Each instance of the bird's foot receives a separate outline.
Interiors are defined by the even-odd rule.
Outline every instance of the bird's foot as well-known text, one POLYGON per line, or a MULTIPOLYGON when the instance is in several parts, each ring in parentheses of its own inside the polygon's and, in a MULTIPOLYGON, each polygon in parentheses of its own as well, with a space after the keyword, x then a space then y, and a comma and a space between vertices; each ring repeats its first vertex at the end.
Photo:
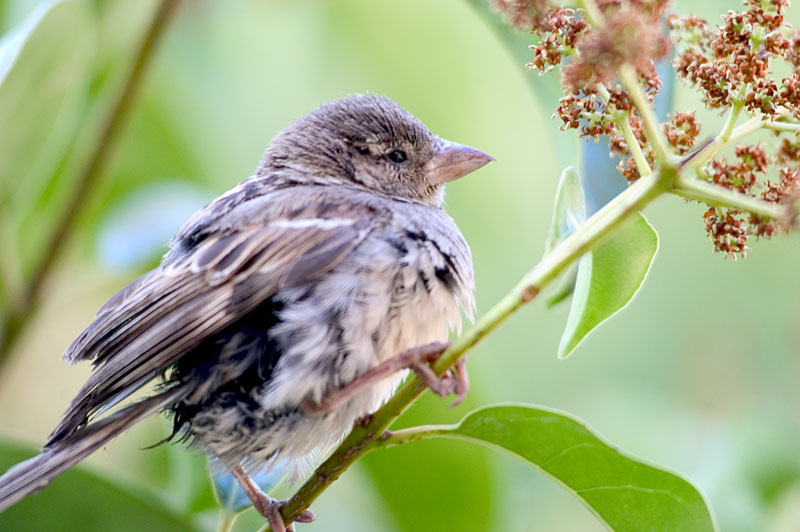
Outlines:
MULTIPOLYGON (((243 468, 238 467, 231 471, 233 475, 239 483, 259 514, 266 518, 273 532, 295 532, 294 523, 286 525, 281 511, 287 500, 277 500, 264 493, 260 488, 244 470, 243 468)), ((313 522, 315 517, 312 511, 307 509, 302 514, 293 520, 297 522, 308 523, 313 522)))
POLYGON ((430 365, 450 346, 452 342, 435 342, 409 349, 387 360, 370 370, 354 381, 334 391, 318 402, 312 399, 307 399, 302 405, 303 410, 310 414, 319 414, 331 412, 359 391, 401 370, 410 369, 437 395, 444 396, 452 393, 456 394, 456 399, 450 406, 454 406, 462 402, 469 390, 469 382, 466 367, 466 356, 462 357, 458 362, 441 377, 434 372, 430 365))
POLYGON ((433 392, 442 397, 452 394, 456 394, 456 398, 449 406, 456 406, 462 402, 466 396, 469 390, 469 379, 466 365, 467 359, 466 355, 459 359, 455 364, 453 368, 449 369, 440 377, 433 371, 429 364, 436 359, 440 355, 436 355, 433 359, 416 362, 409 367, 433 392))

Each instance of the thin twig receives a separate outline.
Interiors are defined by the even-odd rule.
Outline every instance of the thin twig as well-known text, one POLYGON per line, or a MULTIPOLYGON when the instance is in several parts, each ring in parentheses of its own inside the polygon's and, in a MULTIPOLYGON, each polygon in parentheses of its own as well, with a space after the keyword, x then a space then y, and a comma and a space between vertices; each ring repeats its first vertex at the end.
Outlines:
POLYGON ((12 307, 0 332, 0 365, 7 358, 15 342, 38 306, 42 288, 62 252, 91 193, 95 188, 109 155, 130 111, 137 92, 141 85, 144 72, 162 35, 173 17, 180 0, 162 0, 150 23, 138 49, 130 71, 117 100, 111 108, 101 132, 100 140, 81 174, 73 194, 54 227, 49 242, 25 287, 16 307, 12 307))
MULTIPOLYGON (((622 134, 629 150, 636 164, 640 176, 644 176, 649 175, 652 171, 642 149, 640 144, 633 131, 630 121, 630 112, 619 112, 615 114, 614 121, 615 125, 622 134)), ((611 98, 611 94, 603 83, 597 83, 595 87, 598 94, 605 104, 609 105, 611 98)))
POLYGON ((732 208, 770 219, 786 222, 790 220, 792 215, 791 211, 787 206, 769 202, 692 177, 680 175, 672 192, 685 198, 699 201, 713 206, 732 208))
POLYGON ((742 103, 736 100, 732 105, 725 122, 719 137, 724 142, 728 142, 735 127, 738 119, 744 107, 742 103))
POLYGON ((649 175, 652 171, 641 147, 634 133, 630 123, 627 113, 614 121, 621 131, 631 154, 636 164, 640 176, 644 176, 649 175))
POLYGON ((387 433, 380 438, 373 440, 372 447, 377 448, 388 448, 428 438, 443 436, 451 432, 460 425, 457 424, 447 425, 436 424, 438 425, 421 425, 394 431, 387 433))
POLYGON ((721 149, 735 142, 741 138, 763 128, 765 123, 761 118, 753 117, 739 126, 734 128, 728 139, 723 139, 723 136, 718 136, 711 142, 707 144, 694 155, 687 167, 694 168, 699 168, 714 157, 721 149))
POLYGON ((763 127, 767 129, 784 132, 795 133, 800 133, 800 124, 796 124, 783 122, 769 121, 765 121, 763 127))
POLYGON ((620 68, 618 75, 624 86, 642 121, 648 142, 653 151, 654 157, 657 164, 667 164, 674 155, 660 128, 660 124, 650 103, 641 87, 636 70, 630 64, 623 64, 620 68))
POLYGON ((17 243, 15 236, 12 232, 8 218, 4 212, 0 211, 0 249, 5 251, 0 253, 0 307, 4 307, 8 310, 18 305, 21 298, 23 282, 18 262, 9 250, 16 249, 17 243))

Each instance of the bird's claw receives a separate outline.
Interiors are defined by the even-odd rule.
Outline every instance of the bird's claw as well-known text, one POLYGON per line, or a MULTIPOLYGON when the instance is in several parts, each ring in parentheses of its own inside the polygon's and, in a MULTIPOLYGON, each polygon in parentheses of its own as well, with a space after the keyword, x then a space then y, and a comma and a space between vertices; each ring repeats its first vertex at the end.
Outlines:
POLYGON ((466 366, 467 356, 465 355, 456 362, 453 368, 449 369, 440 377, 433 371, 429 364, 438 358, 450 344, 439 344, 440 350, 434 348, 432 343, 430 351, 418 351, 418 358, 410 362, 408 367, 436 394, 443 397, 454 393, 457 397, 449 406, 456 406, 464 400, 469 390, 469 380, 466 366))
POLYGON ((399 371, 410 369, 437 395, 446 396, 452 393, 456 394, 456 399, 450 406, 454 406, 462 402, 469 390, 469 382, 466 369, 466 356, 462 357, 455 365, 440 377, 435 373, 430 364, 438 359, 450 346, 452 342, 434 342, 409 349, 382 363, 343 387, 333 391, 321 400, 306 398, 301 405, 301 410, 310 415, 320 415, 332 412, 345 401, 360 391, 399 371))
MULTIPOLYGON (((264 494, 263 498, 259 497, 258 500, 252 500, 253 504, 259 514, 267 519, 273 532, 295 532, 294 523, 286 525, 281 511, 289 500, 276 500, 264 494)), ((294 522, 306 523, 312 523, 315 519, 315 515, 311 510, 307 509, 294 519, 294 522)))

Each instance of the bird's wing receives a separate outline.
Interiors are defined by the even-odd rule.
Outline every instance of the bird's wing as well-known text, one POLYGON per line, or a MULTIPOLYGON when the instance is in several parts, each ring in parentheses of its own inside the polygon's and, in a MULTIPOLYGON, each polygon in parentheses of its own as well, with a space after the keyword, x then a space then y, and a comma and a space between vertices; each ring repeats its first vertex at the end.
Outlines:
POLYGON ((276 293, 281 288, 294 286, 330 270, 361 242, 369 230, 372 219, 368 211, 348 206, 333 210, 326 204, 325 217, 317 216, 312 202, 303 208, 265 223, 250 225, 226 233, 209 235, 182 256, 146 274, 121 290, 99 312, 95 320, 69 347, 62 357, 70 361, 92 359, 95 370, 71 404, 62 421, 51 436, 50 442, 57 441, 85 423, 92 414, 128 395, 156 376, 163 373, 184 354, 203 340, 236 320, 276 293))

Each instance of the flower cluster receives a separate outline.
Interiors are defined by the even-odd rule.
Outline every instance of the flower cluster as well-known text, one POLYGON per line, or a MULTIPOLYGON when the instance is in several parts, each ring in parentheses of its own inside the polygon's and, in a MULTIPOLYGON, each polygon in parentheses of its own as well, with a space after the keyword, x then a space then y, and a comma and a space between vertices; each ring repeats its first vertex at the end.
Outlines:
MULTIPOLYGON (((688 153, 694 148, 701 129, 701 124, 696 118, 694 110, 686 112, 680 112, 667 116, 668 121, 662 124, 662 130, 667 141, 675 150, 679 154, 683 155, 688 153)), ((626 157, 629 150, 626 140, 616 132, 611 132, 609 142, 611 153, 622 157, 618 166, 621 176, 631 183, 640 178, 639 170, 633 157, 626 157)), ((652 149, 647 142, 641 119, 635 114, 630 114, 628 121, 634 137, 637 141, 648 164, 652 167, 655 161, 652 149)))
MULTIPOLYGON (((580 137, 597 141, 600 136, 608 136, 610 153, 620 157, 619 172, 630 183, 656 168, 656 158, 646 132, 654 132, 658 126, 646 111, 647 128, 639 111, 648 99, 651 104, 662 84, 654 62, 667 56, 671 45, 675 51, 674 66, 677 78, 694 87, 707 107, 730 113, 722 143, 707 143, 698 149, 701 127, 694 110, 673 113, 659 126, 664 140, 674 154, 691 159, 697 151, 713 146, 690 170, 717 187, 774 204, 788 204, 800 197, 800 62, 800 30, 795 31, 783 21, 788 0, 744 0, 742 11, 730 11, 722 17, 722 24, 713 28, 701 17, 669 15, 663 23, 670 0, 590 0, 586 10, 552 6, 547 0, 490 0, 512 26, 528 30, 538 37, 538 42, 530 46, 534 58, 525 66, 542 74, 559 68, 564 94, 552 117, 561 119, 563 130, 576 130, 580 137), (795 132, 795 140, 785 139, 769 157, 767 145, 734 145, 735 158, 730 162, 716 152, 728 144, 741 113, 776 132, 795 132), (638 110, 626 90, 630 90, 631 75, 624 75, 625 89, 618 78, 623 66, 628 73, 638 73, 638 110), (772 63, 777 59, 786 62, 790 74, 777 81, 772 74, 772 63)), ((705 227, 717 251, 734 256, 744 256, 748 237, 771 237, 784 227, 786 220, 774 220, 713 203, 704 214, 705 227)), ((775 212, 762 207, 758 212, 775 212)), ((665 160, 662 147, 660 160, 665 160)))
POLYGON ((706 232, 708 233, 714 244, 714 251, 725 253, 735 259, 738 254, 745 258, 747 248, 745 244, 747 240, 747 231, 743 225, 742 220, 736 216, 739 212, 735 211, 730 212, 725 209, 721 209, 721 214, 716 207, 710 207, 704 214, 706 232))
POLYGON ((492 5, 495 10, 503 15, 507 23, 512 27, 517 29, 532 30, 543 26, 546 17, 551 8, 548 0, 492 0, 492 5))
POLYGON ((525 65, 530 70, 537 69, 541 75, 551 70, 555 67, 561 65, 562 59, 573 56, 577 54, 576 44, 580 36, 584 33, 588 26, 585 20, 577 15, 573 9, 562 8, 550 10, 537 26, 532 26, 532 30, 540 36, 540 43, 529 47, 534 53, 534 59, 525 65))
POLYGON ((672 15, 668 20, 673 39, 680 51, 673 63, 679 78, 696 87, 708 108, 724 110, 734 104, 745 106, 751 112, 773 117, 782 107, 796 116, 800 114, 800 102, 798 98, 800 82, 797 66, 800 59, 800 44, 797 33, 791 36, 785 35, 784 14, 789 0, 744 0, 746 10, 740 12, 730 11, 722 17, 724 24, 712 31, 704 20, 697 17, 680 18, 672 15), (795 73, 778 82, 770 76, 771 61, 780 57, 795 67, 795 73))
MULTIPOLYGON (((601 0, 596 3, 605 21, 601 28, 594 28, 589 25, 585 14, 568 8, 557 8, 539 0, 494 0, 494 7, 501 12, 512 26, 527 29, 539 37, 539 43, 530 46, 534 58, 525 66, 542 74, 560 67, 565 95, 561 100, 553 116, 561 119, 563 130, 576 129, 581 137, 597 140, 600 135, 610 135, 613 154, 626 154, 629 148, 619 127, 620 120, 628 120, 638 141, 644 146, 648 144, 639 119, 627 95, 615 79, 616 73, 623 64, 629 64, 636 70, 648 97, 652 100, 662 85, 653 62, 669 53, 669 43, 660 19, 669 5, 667 0, 601 0)), ((634 164, 623 161, 622 166, 628 164, 631 181, 639 176, 634 164)), ((645 154, 652 161, 652 153, 645 154)))
MULTIPOLYGON (((744 145, 736 146, 735 151, 737 160, 730 164, 723 158, 714 158, 705 168, 709 180, 719 186, 756 197, 771 203, 782 204, 796 198, 800 192, 800 145, 785 138, 772 157, 768 157, 763 145, 744 145), (778 167, 779 179, 774 183, 764 177, 772 166, 778 167)), ((748 236, 754 236, 758 238, 769 238, 785 228, 779 226, 779 221, 764 219, 756 215, 744 213, 735 209, 714 207, 710 207, 704 214, 706 230, 714 244, 715 251, 727 253, 735 258, 737 254, 745 257, 748 236)))
MULTIPOLYGON (((678 78, 695 87, 708 108, 726 112, 741 107, 754 117, 771 120, 800 116, 800 34, 784 25, 784 12, 788 4, 787 0, 743 0, 743 11, 730 11, 722 17, 723 24, 712 31, 705 20, 695 17, 669 17, 668 21, 673 39, 679 52, 673 62, 678 78), (788 63, 793 73, 778 82, 771 75, 771 62, 780 58, 788 63)), ((785 203, 800 193, 798 146, 785 138, 772 157, 767 157, 764 145, 735 146, 736 161, 729 163, 722 157, 713 158, 701 174, 717 185, 773 203, 785 203), (767 172, 775 172, 780 176, 776 184, 766 179, 767 172)), ((733 256, 745 254, 748 236, 771 237, 781 229, 774 220, 768 220, 733 209, 710 207, 704 214, 705 226, 716 250, 733 256)), ((666 132, 669 141, 675 146, 669 127, 666 132)), ((678 153, 687 153, 676 146, 678 153)))
POLYGON ((678 154, 687 154, 695 145, 700 132, 701 126, 695 115, 695 110, 685 112, 679 112, 672 115, 668 115, 668 122, 664 123, 662 127, 666 138, 669 144, 673 146, 678 154))
POLYGON ((665 57, 669 49, 667 40, 660 21, 649 16, 649 12, 628 7, 610 7, 605 11, 611 11, 602 30, 583 31, 577 38, 575 44, 578 53, 574 55, 572 62, 562 68, 562 82, 567 90, 574 94, 596 91, 596 84, 608 84, 616 77, 616 73, 623 64, 628 64, 634 67, 645 80, 656 88, 660 86, 653 61, 665 57))

